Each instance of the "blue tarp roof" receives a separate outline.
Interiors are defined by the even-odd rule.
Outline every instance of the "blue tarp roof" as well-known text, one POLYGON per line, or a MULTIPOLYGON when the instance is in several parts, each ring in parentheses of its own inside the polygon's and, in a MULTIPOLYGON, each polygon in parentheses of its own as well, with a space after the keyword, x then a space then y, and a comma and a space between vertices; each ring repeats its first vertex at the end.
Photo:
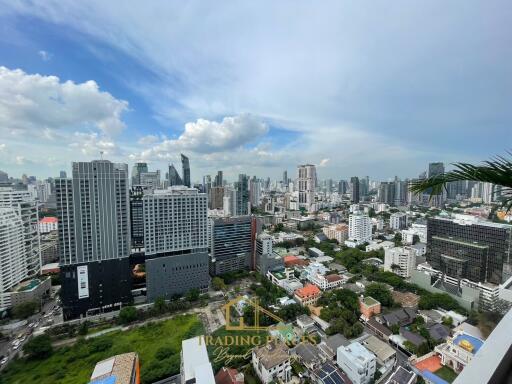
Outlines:
POLYGON ((423 370, 425 371, 422 371, 422 376, 426 379, 434 383, 435 384, 449 384, 449 383, 433 373, 427 370, 423 370))
POLYGON ((459 335, 454 339, 453 343, 460 346, 460 342, 464 340, 468 341, 474 347, 473 354, 476 354, 483 344, 483 343, 484 342, 477 338, 470 335, 464 333, 464 334, 459 335))
POLYGON ((101 379, 92 381, 88 384, 115 384, 116 382, 116 376, 113 375, 106 378, 101 379))

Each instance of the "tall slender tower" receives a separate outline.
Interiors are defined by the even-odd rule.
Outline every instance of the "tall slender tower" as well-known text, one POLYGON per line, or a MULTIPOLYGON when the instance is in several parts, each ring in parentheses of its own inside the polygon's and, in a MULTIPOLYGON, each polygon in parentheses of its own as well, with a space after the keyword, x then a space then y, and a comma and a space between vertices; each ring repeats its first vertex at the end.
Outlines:
POLYGON ((59 218, 59 240, 63 314, 66 320, 89 314, 115 309, 130 301, 131 277, 129 266, 130 244, 128 169, 127 164, 115 164, 105 160, 96 160, 91 162, 76 162, 72 164, 72 179, 56 179, 56 190, 57 210, 59 218))
MULTIPOLYGON (((141 173, 147 173, 148 171, 148 167, 147 163, 135 163, 132 170, 132 178, 131 183, 132 181, 132 186, 139 185, 141 184, 141 180, 140 177, 141 173)), ((63 176, 61 173, 61 178, 66 178, 65 172, 63 176)))
POLYGON ((315 192, 317 183, 316 170, 315 165, 307 164, 303 165, 298 165, 298 177, 297 181, 299 194, 299 207, 307 209, 309 211, 316 211, 315 196, 315 192))
POLYGON ((360 191, 359 178, 355 176, 351 178, 352 193, 351 198, 351 199, 353 203, 359 203, 360 199, 360 191))
POLYGON ((182 168, 183 184, 188 187, 190 188, 191 186, 190 171, 190 167, 189 158, 181 153, 182 168))

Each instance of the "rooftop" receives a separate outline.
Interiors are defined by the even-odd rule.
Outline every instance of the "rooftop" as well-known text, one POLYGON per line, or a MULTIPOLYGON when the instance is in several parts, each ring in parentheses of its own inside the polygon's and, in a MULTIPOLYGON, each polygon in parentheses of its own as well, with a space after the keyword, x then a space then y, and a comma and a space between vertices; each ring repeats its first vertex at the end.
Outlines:
POLYGON ((366 306, 372 306, 380 304, 377 300, 369 296, 367 296, 363 298, 362 301, 366 306))
POLYGON ((330 274, 332 275, 326 275, 325 278, 330 283, 342 280, 342 278, 340 276, 335 274, 330 274))
POLYGON ((55 217, 44 217, 38 222, 41 223, 57 223, 58 221, 59 220, 55 217))
POLYGON ((211 377, 211 381, 206 378, 206 382, 214 382, 213 372, 209 360, 203 336, 198 336, 193 338, 187 339, 182 341, 182 358, 183 372, 185 376, 183 380, 187 381, 196 378, 196 382, 198 382, 197 377, 199 375, 204 376, 208 376, 207 370, 209 366, 211 377))
POLYGON ((310 284, 308 284, 302 288, 296 290, 295 293, 298 297, 303 298, 315 295, 320 294, 320 290, 316 285, 310 284))
POLYGON ((478 351, 482 346, 484 344, 483 341, 473 336, 463 333, 462 333, 457 336, 453 339, 453 344, 457 345, 467 350, 473 354, 476 354, 478 351))
POLYGON ((380 361, 385 361, 392 357, 392 356, 396 354, 395 350, 387 343, 372 335, 363 341, 364 346, 371 352, 375 354, 380 361))
POLYGON ((91 380, 90 384, 108 383, 117 384, 132 384, 132 375, 136 365, 137 355, 135 352, 128 353, 117 355, 97 363, 91 376, 91 380))
POLYGON ((284 343, 273 341, 263 346, 255 348, 253 352, 258 358, 263 365, 267 370, 288 360, 289 358, 288 349, 284 343))
POLYGON ((398 366, 398 367, 395 371, 389 378, 386 382, 385 384, 411 384, 415 382, 415 378, 416 376, 414 372, 409 371, 403 367, 402 366, 398 366))

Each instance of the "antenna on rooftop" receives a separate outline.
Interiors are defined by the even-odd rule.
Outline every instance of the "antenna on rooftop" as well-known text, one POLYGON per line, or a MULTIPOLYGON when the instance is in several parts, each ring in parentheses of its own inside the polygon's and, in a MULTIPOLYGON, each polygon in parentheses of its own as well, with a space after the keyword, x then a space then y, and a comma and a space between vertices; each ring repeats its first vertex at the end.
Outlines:
POLYGON ((103 157, 104 151, 100 151, 100 157, 102 161, 103 159, 103 157))

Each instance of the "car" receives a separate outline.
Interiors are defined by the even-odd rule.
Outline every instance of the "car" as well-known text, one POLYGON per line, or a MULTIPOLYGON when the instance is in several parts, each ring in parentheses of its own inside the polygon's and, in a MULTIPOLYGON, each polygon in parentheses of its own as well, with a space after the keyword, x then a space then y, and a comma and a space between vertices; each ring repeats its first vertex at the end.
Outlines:
POLYGON ((20 340, 20 342, 21 342, 25 341, 26 337, 27 336, 23 336, 20 340))
POLYGON ((4 359, 3 357, 1 361, 0 359, 0 365, 5 365, 3 364, 7 363, 8 359, 8 357, 4 357, 4 359))

